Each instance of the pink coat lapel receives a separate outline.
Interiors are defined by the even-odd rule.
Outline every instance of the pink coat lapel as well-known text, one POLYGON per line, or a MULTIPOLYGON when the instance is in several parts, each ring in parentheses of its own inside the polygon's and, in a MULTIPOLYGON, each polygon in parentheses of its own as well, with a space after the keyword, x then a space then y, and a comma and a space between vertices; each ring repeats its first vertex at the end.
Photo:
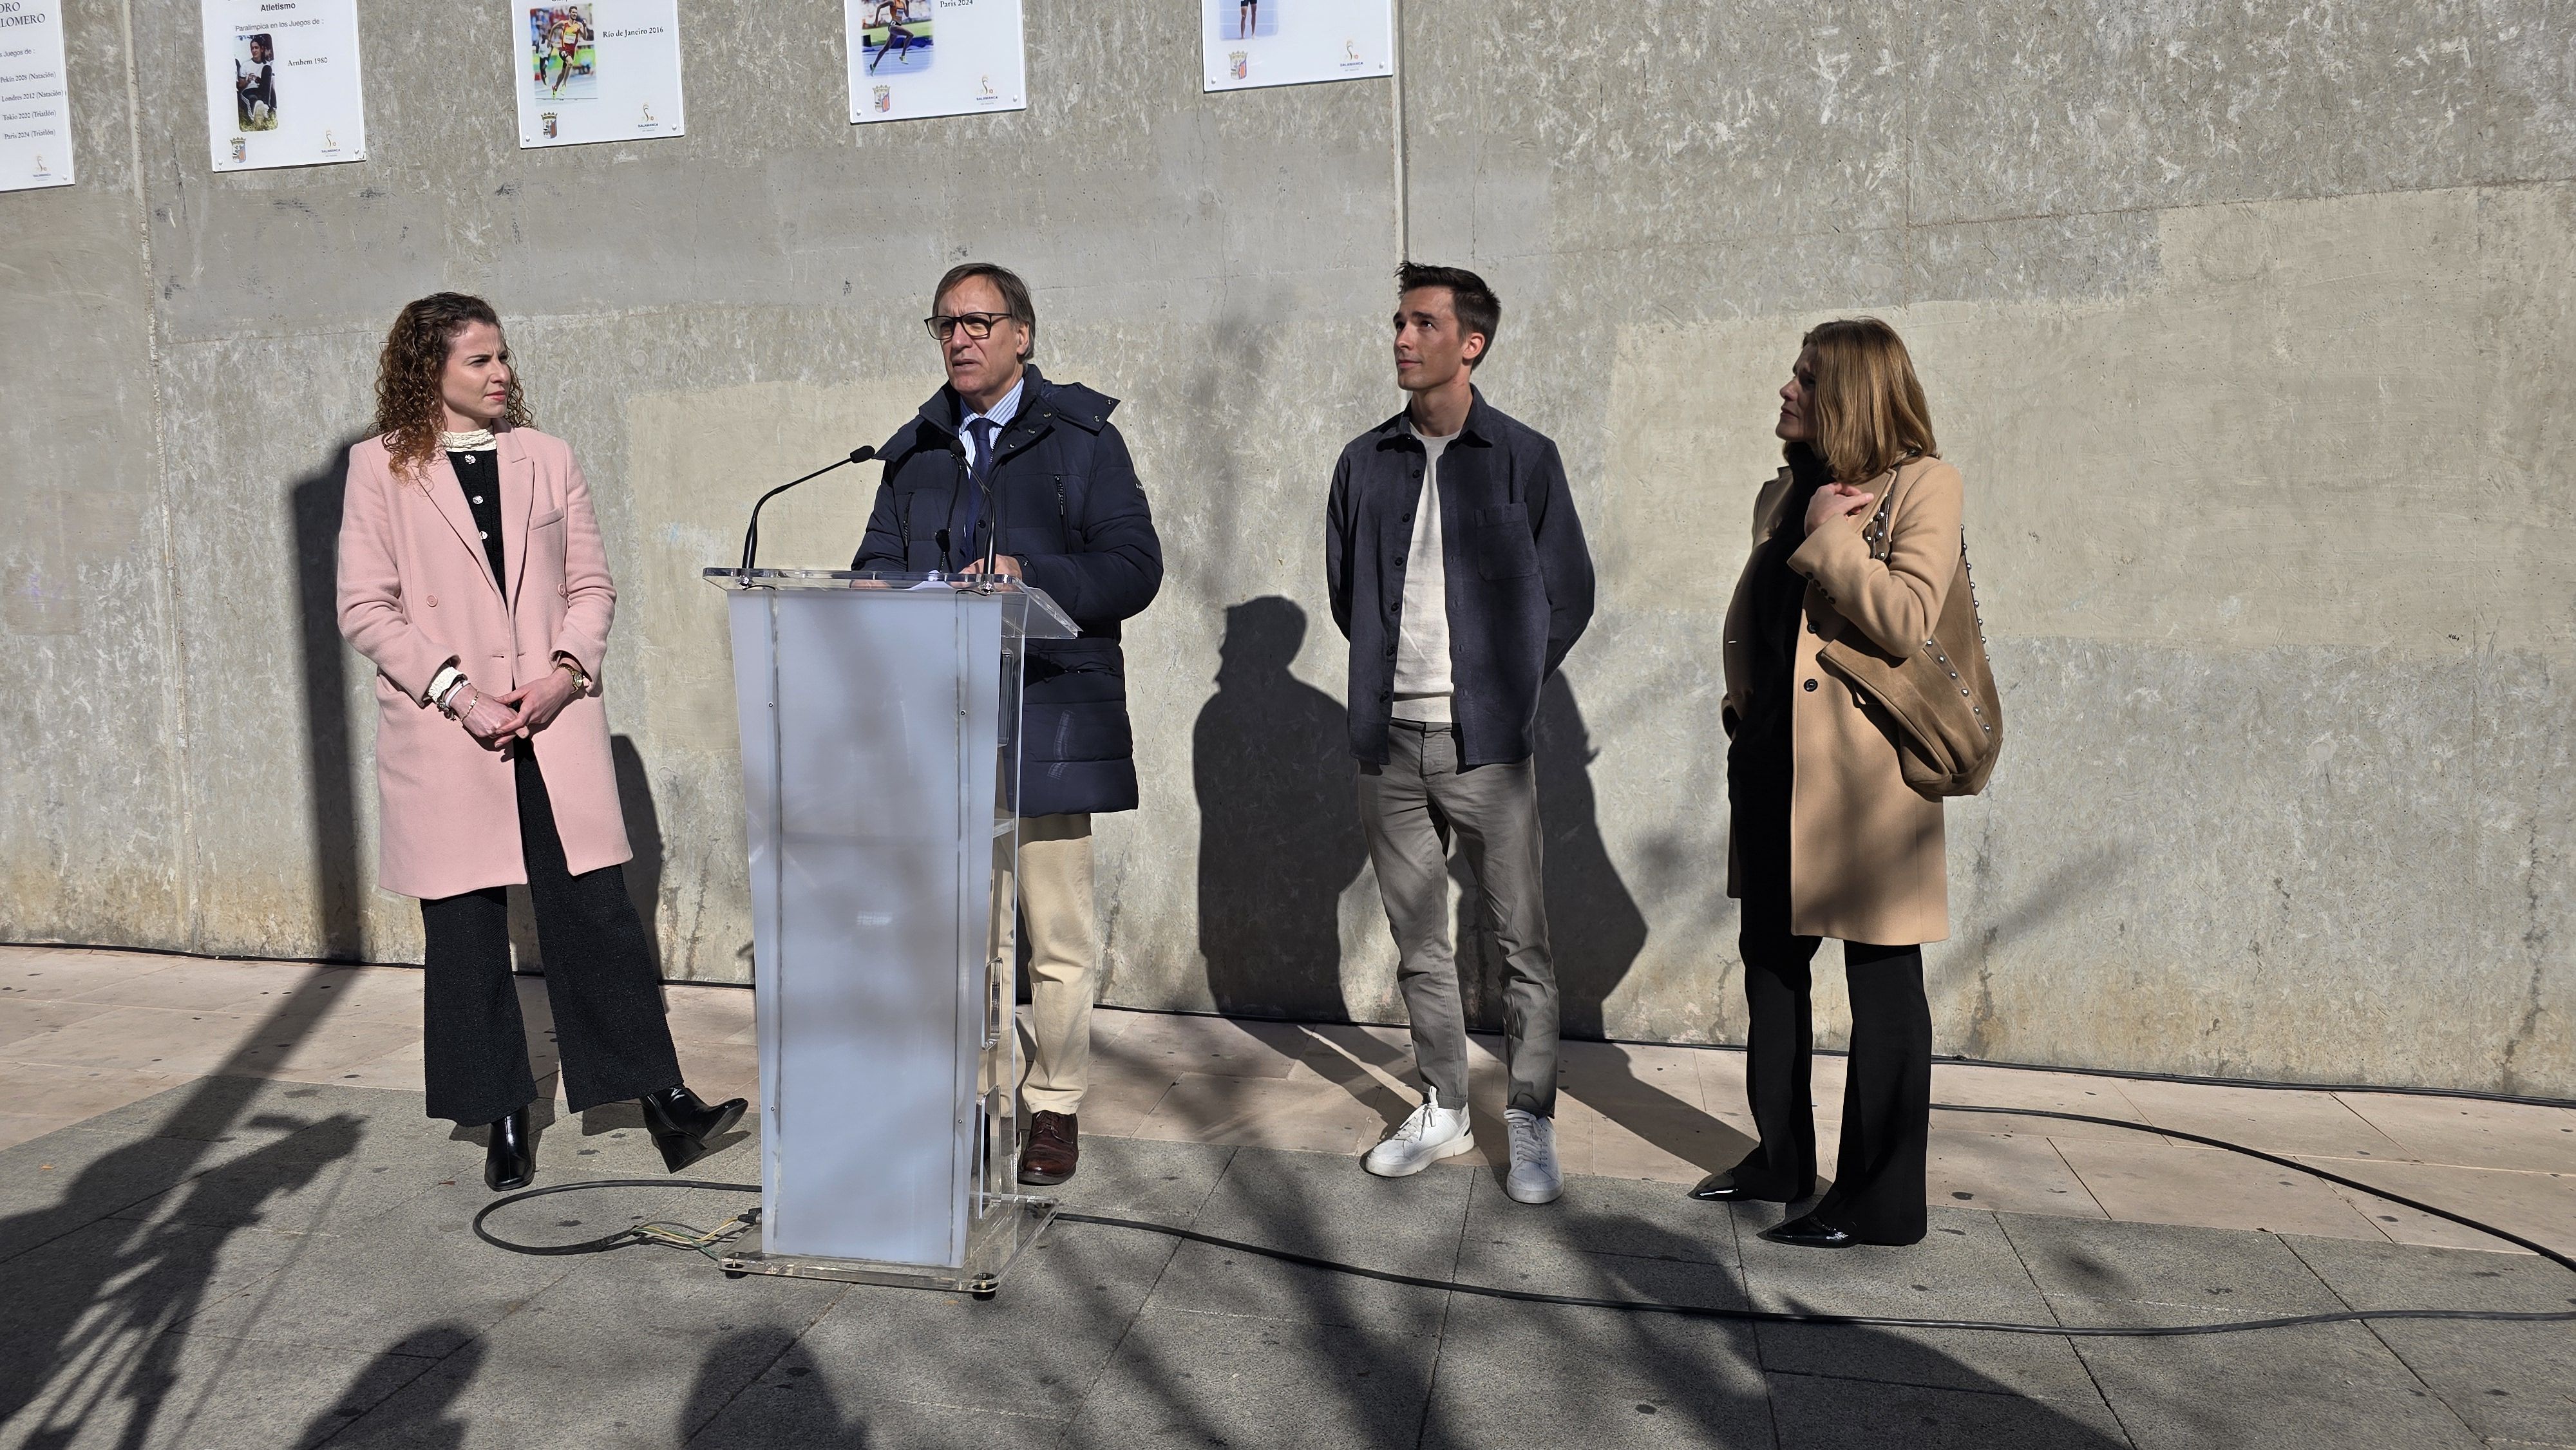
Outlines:
POLYGON ((489 580, 490 571, 478 527, 466 502, 460 482, 446 453, 436 450, 420 477, 432 504, 453 530, 458 540, 469 552, 478 575, 489 580))
POLYGON ((534 464, 513 432, 504 431, 498 437, 498 466, 505 566, 509 573, 504 599, 514 608, 523 576, 534 491, 534 464))

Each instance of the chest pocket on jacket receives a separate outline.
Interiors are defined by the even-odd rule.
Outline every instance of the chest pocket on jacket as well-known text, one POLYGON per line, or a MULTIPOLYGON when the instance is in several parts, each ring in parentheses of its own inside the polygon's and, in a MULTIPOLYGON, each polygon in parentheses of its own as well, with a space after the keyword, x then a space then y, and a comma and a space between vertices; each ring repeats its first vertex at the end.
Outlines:
POLYGON ((1079 553, 1081 534, 1074 522, 1084 505, 1078 476, 1052 473, 1040 475, 1009 495, 1018 512, 1005 519, 1003 551, 1022 555, 1079 553))
POLYGON ((1480 575, 1489 580, 1520 578, 1538 572, 1537 546, 1529 528, 1525 503, 1511 503, 1496 507, 1476 510, 1472 517, 1473 550, 1480 575))

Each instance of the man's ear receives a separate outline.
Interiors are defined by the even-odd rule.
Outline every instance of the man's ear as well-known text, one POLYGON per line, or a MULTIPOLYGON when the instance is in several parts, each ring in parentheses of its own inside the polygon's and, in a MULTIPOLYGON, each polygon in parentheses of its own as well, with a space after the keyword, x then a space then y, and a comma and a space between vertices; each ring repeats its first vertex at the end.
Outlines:
POLYGON ((1480 360, 1486 350, 1489 340, 1487 334, 1479 331, 1470 331, 1462 341, 1461 357, 1463 361, 1471 366, 1480 360))

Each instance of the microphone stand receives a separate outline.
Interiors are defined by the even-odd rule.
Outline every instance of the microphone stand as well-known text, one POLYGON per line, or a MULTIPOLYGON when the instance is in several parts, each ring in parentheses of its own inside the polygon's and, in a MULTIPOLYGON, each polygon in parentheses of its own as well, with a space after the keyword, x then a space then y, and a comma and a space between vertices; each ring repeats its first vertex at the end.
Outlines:
POLYGON ((760 512, 768 501, 786 491, 840 467, 867 462, 877 455, 874 447, 862 447, 852 451, 847 457, 774 488, 763 494, 755 504, 746 531, 738 572, 747 583, 754 566, 759 536, 758 524, 760 512))

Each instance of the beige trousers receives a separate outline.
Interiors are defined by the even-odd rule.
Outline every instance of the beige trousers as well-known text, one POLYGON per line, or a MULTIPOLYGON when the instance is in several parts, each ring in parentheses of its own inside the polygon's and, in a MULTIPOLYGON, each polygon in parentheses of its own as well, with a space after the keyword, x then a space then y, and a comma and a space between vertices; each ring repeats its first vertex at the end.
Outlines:
POLYGON ((1023 818, 1020 822, 1019 873, 1020 906, 1028 942, 1031 1007, 1027 1020, 1028 1066, 1020 1094, 1027 1110, 1077 1114, 1089 1080, 1091 1015, 1097 988, 1098 945, 1091 818, 1087 813, 1023 818))

